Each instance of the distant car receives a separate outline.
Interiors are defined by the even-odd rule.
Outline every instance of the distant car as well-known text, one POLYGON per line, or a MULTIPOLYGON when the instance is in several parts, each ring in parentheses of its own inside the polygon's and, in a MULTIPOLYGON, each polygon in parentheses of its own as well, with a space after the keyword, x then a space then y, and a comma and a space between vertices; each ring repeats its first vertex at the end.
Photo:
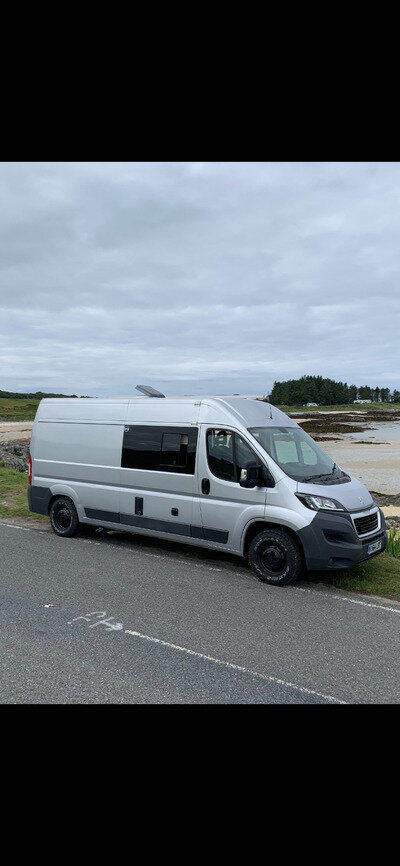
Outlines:
POLYGON ((307 407, 311 407, 313 406, 318 407, 316 406, 320 405, 314 402, 309 402, 305 405, 307 405, 307 407))

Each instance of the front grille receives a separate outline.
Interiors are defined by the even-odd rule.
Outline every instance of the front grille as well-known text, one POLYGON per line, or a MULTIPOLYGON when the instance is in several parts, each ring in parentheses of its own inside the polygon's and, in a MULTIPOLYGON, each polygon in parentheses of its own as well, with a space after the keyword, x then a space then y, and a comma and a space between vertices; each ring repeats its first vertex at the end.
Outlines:
POLYGON ((358 535, 363 535, 371 532, 378 527, 378 511, 365 517, 354 518, 354 522, 358 535))

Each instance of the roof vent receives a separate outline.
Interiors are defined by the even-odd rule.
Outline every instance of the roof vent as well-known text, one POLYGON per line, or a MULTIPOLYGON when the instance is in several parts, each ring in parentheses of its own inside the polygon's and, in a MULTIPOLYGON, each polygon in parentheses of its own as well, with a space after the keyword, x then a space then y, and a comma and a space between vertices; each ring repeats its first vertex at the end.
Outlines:
POLYGON ((140 391, 147 396, 150 397, 165 398, 164 394, 156 390, 150 386, 144 385, 137 385, 135 386, 136 390, 140 391))

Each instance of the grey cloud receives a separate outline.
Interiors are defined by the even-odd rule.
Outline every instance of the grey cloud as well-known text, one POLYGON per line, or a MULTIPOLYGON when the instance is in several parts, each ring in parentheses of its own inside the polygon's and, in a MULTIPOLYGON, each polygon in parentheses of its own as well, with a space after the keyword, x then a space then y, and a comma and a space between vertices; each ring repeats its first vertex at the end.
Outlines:
POLYGON ((22 163, 0 165, 0 189, 3 205, 0 217, 0 387, 18 390, 53 389, 78 393, 121 393, 131 390, 136 381, 147 381, 173 392, 268 392, 274 380, 315 372, 351 382, 399 386, 399 297, 400 163, 131 163, 22 163))

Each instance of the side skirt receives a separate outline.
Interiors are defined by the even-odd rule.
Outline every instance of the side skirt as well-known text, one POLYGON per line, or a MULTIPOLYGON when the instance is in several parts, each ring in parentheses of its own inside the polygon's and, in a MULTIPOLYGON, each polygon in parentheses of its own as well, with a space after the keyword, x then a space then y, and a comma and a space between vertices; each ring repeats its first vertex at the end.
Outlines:
POLYGON ((112 512, 90 508, 85 508, 85 514, 88 519, 96 520, 100 522, 110 522, 119 524, 128 527, 135 527, 138 529, 150 530, 156 532, 168 533, 194 539, 203 540, 220 544, 227 544, 229 536, 229 532, 211 528, 167 521, 137 515, 112 512))

